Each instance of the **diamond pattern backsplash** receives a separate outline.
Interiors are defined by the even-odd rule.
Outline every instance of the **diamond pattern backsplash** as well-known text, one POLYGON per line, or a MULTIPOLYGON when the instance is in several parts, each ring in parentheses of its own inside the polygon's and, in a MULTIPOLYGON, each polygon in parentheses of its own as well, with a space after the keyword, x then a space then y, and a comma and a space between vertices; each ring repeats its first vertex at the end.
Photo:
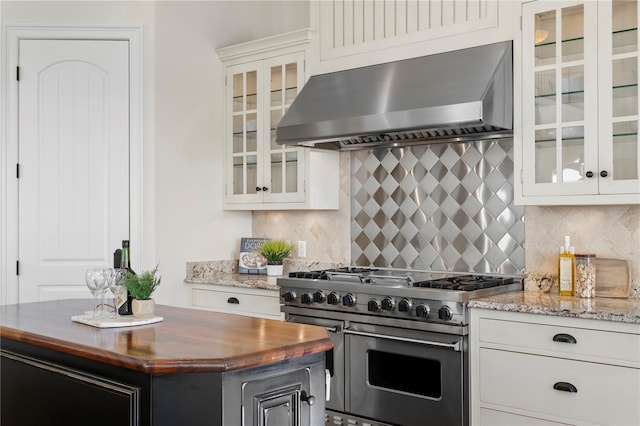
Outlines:
POLYGON ((358 265, 487 273, 521 273, 524 269, 524 207, 513 205, 513 140, 498 140, 354 151, 351 156, 351 210, 352 262, 358 265))

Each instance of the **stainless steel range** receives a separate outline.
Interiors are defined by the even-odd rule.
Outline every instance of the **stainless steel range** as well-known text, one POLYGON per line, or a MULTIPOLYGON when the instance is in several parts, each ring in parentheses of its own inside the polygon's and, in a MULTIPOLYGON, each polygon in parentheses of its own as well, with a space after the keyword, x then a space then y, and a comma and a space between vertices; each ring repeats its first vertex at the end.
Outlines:
POLYGON ((327 357, 327 367, 331 375, 329 398, 326 404, 326 425, 399 425, 406 426, 432 424, 457 426, 469 424, 468 366, 467 345, 468 323, 467 301, 476 297, 523 289, 522 276, 423 271, 388 268, 346 267, 319 271, 294 272, 277 280, 286 321, 325 326, 330 332, 335 347, 327 357))

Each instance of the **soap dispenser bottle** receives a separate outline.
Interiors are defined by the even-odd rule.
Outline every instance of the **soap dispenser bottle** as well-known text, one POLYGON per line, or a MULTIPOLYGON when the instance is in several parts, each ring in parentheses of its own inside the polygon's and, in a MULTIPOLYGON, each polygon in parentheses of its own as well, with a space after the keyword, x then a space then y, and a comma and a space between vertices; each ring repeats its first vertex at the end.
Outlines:
POLYGON ((569 236, 564 236, 564 246, 560 248, 558 272, 559 288, 559 295, 564 296, 569 296, 573 295, 574 281, 574 261, 575 257, 571 249, 569 236))

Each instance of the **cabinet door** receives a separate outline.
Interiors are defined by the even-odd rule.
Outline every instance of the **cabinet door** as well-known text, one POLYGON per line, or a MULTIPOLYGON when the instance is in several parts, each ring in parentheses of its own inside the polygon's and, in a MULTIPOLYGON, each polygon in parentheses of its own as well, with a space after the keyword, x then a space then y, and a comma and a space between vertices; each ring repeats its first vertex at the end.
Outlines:
POLYGON ((639 173, 640 155, 638 144, 638 8, 636 0, 598 2, 599 56, 599 98, 600 116, 599 129, 600 193, 638 193, 640 188, 640 177, 639 173))
POLYGON ((265 86, 269 88, 266 92, 264 97, 266 114, 263 141, 265 168, 264 182, 268 183, 264 196, 264 202, 301 202, 305 200, 304 175, 304 149, 293 146, 281 145, 276 144, 276 127, 304 84, 304 53, 298 53, 266 59, 264 65, 265 86))
POLYGON ((259 161, 261 153, 259 145, 259 129, 263 128, 262 122, 263 118, 259 110, 262 99, 262 64, 260 60, 227 68, 226 110, 227 118, 226 132, 227 150, 227 182, 226 195, 228 201, 246 203, 261 202, 263 198, 262 182, 263 164, 259 161))
POLYGON ((522 10, 523 20, 522 54, 523 74, 522 84, 523 114, 523 195, 561 195, 594 194, 598 193, 597 86, 597 34, 597 2, 543 2, 525 3, 522 10))
POLYGON ((243 425, 272 426, 298 426, 310 424, 310 404, 307 400, 310 390, 310 373, 308 369, 301 369, 295 371, 244 383, 242 389, 243 425))
POLYGON ((49 425, 83 426, 88 424, 98 426, 123 425, 135 426, 139 424, 141 391, 138 387, 111 380, 85 372, 3 350, 1 354, 2 371, 0 383, 1 406, 0 423, 4 425, 38 426, 49 425))

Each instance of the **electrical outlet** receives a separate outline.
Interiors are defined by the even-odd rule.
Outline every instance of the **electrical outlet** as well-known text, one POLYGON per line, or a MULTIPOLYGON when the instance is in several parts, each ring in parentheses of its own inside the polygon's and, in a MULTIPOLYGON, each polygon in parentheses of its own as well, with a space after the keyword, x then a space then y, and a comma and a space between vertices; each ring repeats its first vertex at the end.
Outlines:
POLYGON ((306 251, 306 241, 298 241, 298 257, 300 258, 304 258, 307 256, 306 251))

